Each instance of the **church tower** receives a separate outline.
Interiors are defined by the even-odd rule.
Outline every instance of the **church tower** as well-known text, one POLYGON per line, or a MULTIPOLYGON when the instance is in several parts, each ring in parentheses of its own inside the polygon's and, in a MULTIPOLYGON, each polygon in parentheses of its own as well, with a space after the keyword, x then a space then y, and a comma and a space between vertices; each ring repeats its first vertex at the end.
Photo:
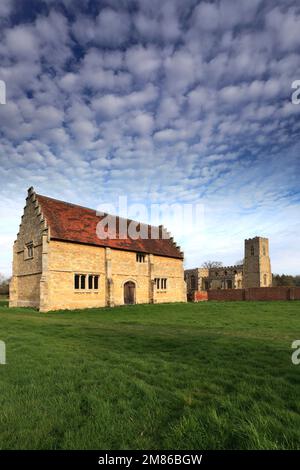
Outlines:
POLYGON ((244 288, 253 287, 268 287, 272 286, 272 277, 270 260, 269 253, 269 241, 267 238, 259 237, 245 240, 244 278, 244 288))

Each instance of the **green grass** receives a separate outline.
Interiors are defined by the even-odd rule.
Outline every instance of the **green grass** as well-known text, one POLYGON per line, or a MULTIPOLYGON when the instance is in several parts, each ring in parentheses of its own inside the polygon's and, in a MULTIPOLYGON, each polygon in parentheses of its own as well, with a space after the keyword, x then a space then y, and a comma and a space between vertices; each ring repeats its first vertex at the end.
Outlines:
POLYGON ((10 309, 0 305, 0 339, 7 343, 7 365, 0 365, 0 449, 265 449, 300 449, 300 367, 291 363, 291 342, 300 338, 300 302, 204 302, 197 304, 146 305, 42 314, 30 309, 10 309))

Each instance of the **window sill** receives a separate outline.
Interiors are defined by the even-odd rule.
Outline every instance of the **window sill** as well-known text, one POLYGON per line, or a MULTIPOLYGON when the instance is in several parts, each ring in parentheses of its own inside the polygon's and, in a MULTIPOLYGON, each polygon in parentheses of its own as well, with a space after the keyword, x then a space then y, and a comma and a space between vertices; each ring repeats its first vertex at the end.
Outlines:
POLYGON ((77 289, 79 290, 74 290, 74 294, 99 294, 99 291, 98 290, 92 291, 94 290, 81 290, 77 289))

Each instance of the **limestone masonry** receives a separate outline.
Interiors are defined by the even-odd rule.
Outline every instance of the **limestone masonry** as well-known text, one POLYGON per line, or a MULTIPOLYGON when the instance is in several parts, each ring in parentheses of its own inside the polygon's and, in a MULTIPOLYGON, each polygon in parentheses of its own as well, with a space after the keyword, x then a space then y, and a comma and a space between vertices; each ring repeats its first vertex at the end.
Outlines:
MULTIPOLYGON (((43 311, 94 307, 141 303, 186 302, 186 287, 183 268, 183 254, 172 238, 164 239, 162 227, 156 228, 159 234, 158 239, 109 239, 99 239, 96 234, 96 228, 100 218, 93 210, 36 194, 33 188, 29 188, 20 228, 13 250, 13 274, 10 286, 10 306, 35 307, 43 311)), ((149 232, 153 227, 148 226, 149 232)))
POLYGON ((269 242, 267 238, 259 237, 245 240, 244 263, 240 265, 223 267, 199 268, 185 270, 185 280, 187 284, 187 289, 189 300, 194 300, 194 293, 214 289, 236 289, 262 287, 268 287, 272 286, 272 280, 271 267, 269 253, 269 242))

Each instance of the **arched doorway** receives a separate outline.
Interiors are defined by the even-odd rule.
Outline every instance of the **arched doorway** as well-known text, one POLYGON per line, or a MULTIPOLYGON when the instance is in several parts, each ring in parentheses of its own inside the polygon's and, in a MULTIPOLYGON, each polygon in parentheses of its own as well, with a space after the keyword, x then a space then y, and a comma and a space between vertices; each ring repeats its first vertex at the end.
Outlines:
POLYGON ((124 284, 124 304, 128 305, 135 304, 135 283, 131 281, 129 281, 124 284))

